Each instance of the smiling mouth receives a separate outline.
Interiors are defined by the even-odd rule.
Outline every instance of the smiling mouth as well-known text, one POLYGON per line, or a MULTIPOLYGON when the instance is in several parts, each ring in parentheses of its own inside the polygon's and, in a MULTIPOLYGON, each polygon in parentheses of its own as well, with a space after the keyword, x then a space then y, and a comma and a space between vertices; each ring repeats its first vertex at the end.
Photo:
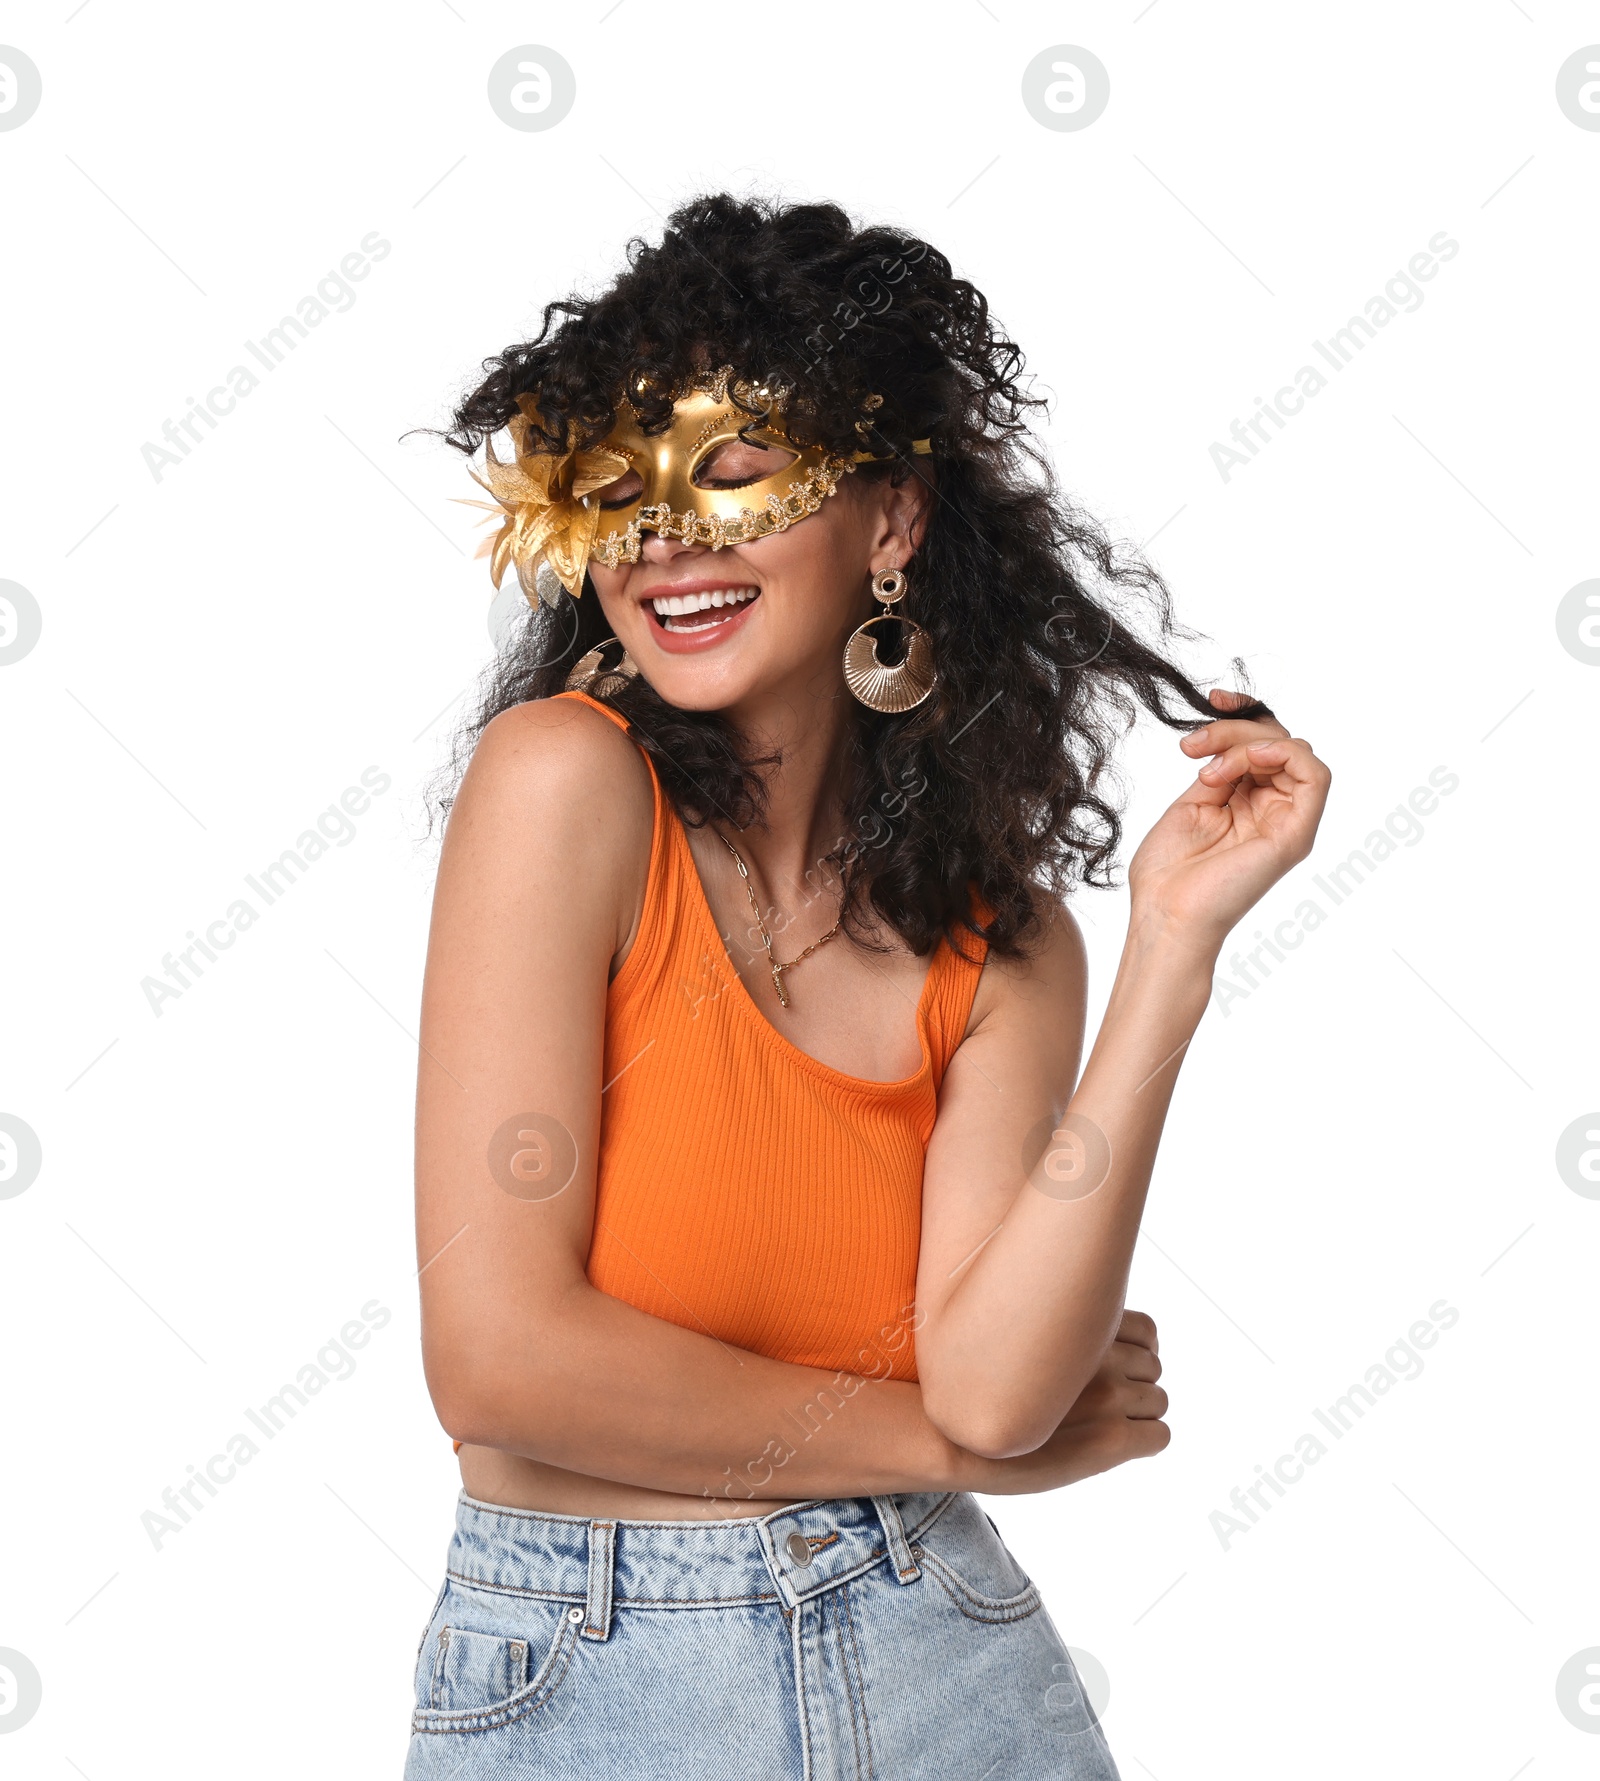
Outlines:
POLYGON ((656 597, 648 602, 655 620, 663 629, 678 633, 706 631, 726 623, 761 595, 757 587, 723 589, 673 596, 656 597))

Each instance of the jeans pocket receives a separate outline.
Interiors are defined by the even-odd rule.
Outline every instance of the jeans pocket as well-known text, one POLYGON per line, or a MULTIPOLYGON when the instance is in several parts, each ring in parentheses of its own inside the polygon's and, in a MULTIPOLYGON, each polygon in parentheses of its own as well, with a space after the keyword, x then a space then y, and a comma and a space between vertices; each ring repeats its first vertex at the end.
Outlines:
POLYGON ((961 1613, 970 1619, 995 1624, 1019 1620, 1037 1613, 1043 1604, 1036 1586, 1013 1557, 994 1525, 970 1496, 958 1496, 912 1547, 915 1558, 961 1613))
MULTIPOLYGON (((436 1611, 419 1653, 413 1731, 427 1733, 489 1731, 549 1710, 567 1681, 583 1611, 555 1602, 504 1599, 450 1586, 436 1611)), ((554 1716, 563 1719, 569 1709, 561 1708, 554 1716)))
POLYGON ((478 1632, 446 1624, 439 1629, 436 1640, 429 1708, 447 1711, 481 1711, 497 1707, 524 1688, 528 1679, 528 1645, 526 1639, 478 1632))

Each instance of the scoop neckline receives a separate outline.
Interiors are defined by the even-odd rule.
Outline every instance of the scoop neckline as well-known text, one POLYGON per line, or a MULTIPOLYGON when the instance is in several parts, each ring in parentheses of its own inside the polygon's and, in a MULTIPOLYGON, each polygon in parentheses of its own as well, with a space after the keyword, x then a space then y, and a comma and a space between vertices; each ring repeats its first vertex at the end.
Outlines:
MULTIPOLYGON (((773 1053, 830 1085, 867 1095, 904 1095, 915 1091, 933 1078, 933 1056, 928 1031, 928 1007, 947 940, 942 936, 935 944, 914 1011, 921 1063, 912 1074, 898 1079, 880 1080, 855 1076, 826 1064, 791 1042, 762 1014, 738 972, 728 962, 733 992, 750 1023, 773 1053)), ((683 870, 688 874, 694 919, 711 956, 727 959, 727 947, 718 928, 690 848, 682 819, 662 784, 650 754, 630 735, 647 767, 653 796, 652 837, 641 922, 649 915, 652 895, 658 892, 657 869, 665 866, 667 850, 677 848, 683 870)), ((668 943, 664 930, 649 935, 639 932, 621 969, 608 986, 608 996, 619 993, 668 943)), ((565 689, 564 694, 594 708, 628 735, 631 728, 626 717, 579 689, 565 689)))
MULTIPOLYGON (((944 940, 935 944, 915 1008, 915 1022, 921 1057, 918 1068, 908 1076, 885 1080, 859 1077, 826 1064, 790 1041, 762 1014, 738 971, 726 960, 732 980, 731 989, 749 1023, 753 1023, 774 1052, 824 1080, 858 1093, 903 1095, 922 1086, 932 1076, 932 1057, 927 1028, 927 1010, 944 940)), ((691 880, 694 915, 704 939, 709 936, 715 943, 716 953, 727 959, 727 946, 716 923, 680 816, 670 800, 663 795, 660 804, 671 826, 670 843, 679 849, 682 865, 691 880)))

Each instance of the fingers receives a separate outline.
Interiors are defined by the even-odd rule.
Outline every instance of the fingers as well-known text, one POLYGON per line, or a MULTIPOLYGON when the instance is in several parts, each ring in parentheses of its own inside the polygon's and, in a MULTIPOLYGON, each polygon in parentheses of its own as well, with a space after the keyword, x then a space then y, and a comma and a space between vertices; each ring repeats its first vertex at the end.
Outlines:
POLYGON ((1248 777, 1258 784, 1277 783, 1287 792, 1295 784, 1313 785, 1327 782, 1331 777, 1307 741, 1297 738, 1242 742, 1225 749, 1200 770, 1200 780, 1212 787, 1236 784, 1248 777))
POLYGON ((1136 1381, 1153 1382, 1161 1377, 1163 1369, 1158 1355, 1150 1348, 1138 1343, 1131 1343, 1120 1340, 1112 1345, 1107 1357, 1108 1363, 1121 1377, 1136 1381))
POLYGON ((1119 1456, 1110 1463, 1115 1464, 1133 1458, 1144 1457, 1163 1451, 1170 1442, 1171 1430, 1161 1415, 1129 1416, 1104 1424, 1096 1433, 1096 1438, 1119 1456))
POLYGON ((1085 1450, 1094 1456, 1089 1463, 1089 1474, 1109 1469, 1133 1459, 1152 1456, 1164 1450, 1170 1444, 1171 1432, 1167 1423, 1158 1415, 1136 1417, 1119 1415, 1102 1421, 1080 1438, 1080 1450, 1085 1450))
POLYGON ((1222 750, 1199 771, 1201 779, 1215 785, 1236 783, 1248 775, 1254 778, 1270 777, 1286 757, 1282 751, 1289 745, 1275 738, 1259 741, 1242 741, 1222 750))
POLYGON ((1169 1410, 1169 1398, 1165 1389, 1153 1381, 1144 1379, 1122 1378, 1098 1393, 1091 1407, 1091 1416, 1085 1420, 1143 1420, 1163 1418, 1169 1410))
POLYGON ((1153 1319, 1146 1314, 1131 1310, 1124 1310, 1115 1341, 1123 1343, 1133 1343, 1147 1348, 1154 1352, 1158 1351, 1157 1329, 1153 1319))
POLYGON ((1127 1419, 1133 1421, 1160 1421, 1167 1415, 1169 1407, 1168 1394, 1159 1385, 1141 1384, 1131 1389, 1124 1410, 1127 1419))
MULTIPOLYGON (((1208 755, 1216 757, 1203 767, 1189 795, 1198 804, 1220 805, 1229 801, 1238 782, 1248 774, 1259 784, 1280 764, 1281 757, 1257 752, 1274 744, 1292 740, 1284 726, 1274 718, 1254 720, 1221 720, 1202 726, 1180 739, 1180 748, 1193 759, 1208 755)), ((1230 693, 1223 695, 1235 705, 1244 702, 1243 696, 1230 693)))
POLYGON ((1180 746, 1185 753, 1195 757, 1214 753, 1236 743, 1275 737, 1286 738, 1290 733, 1275 717, 1254 720, 1222 719, 1203 725, 1185 734, 1180 741, 1180 746))
POLYGON ((1165 1450, 1171 1440, 1171 1432, 1166 1422, 1156 1419, 1129 1424, 1129 1458, 1151 1457, 1165 1450))
POLYGON ((1181 751, 1196 759, 1236 751, 1249 744, 1289 740, 1289 732, 1279 724, 1231 723, 1206 726, 1183 737, 1180 742, 1181 751))
POLYGON ((1261 721, 1276 721, 1276 715, 1266 703, 1252 694, 1234 691, 1218 687, 1211 690, 1206 697, 1215 708, 1227 712, 1236 712, 1252 705, 1258 707, 1254 716, 1261 721))

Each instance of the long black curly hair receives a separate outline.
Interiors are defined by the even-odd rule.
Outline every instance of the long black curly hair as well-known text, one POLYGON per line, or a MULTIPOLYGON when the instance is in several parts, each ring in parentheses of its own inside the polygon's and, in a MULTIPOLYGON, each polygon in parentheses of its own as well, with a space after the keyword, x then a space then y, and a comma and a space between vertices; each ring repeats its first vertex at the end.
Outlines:
MULTIPOLYGON (((1040 930, 1031 886, 1065 895, 1075 883, 1108 884, 1121 831, 1110 770, 1112 748, 1141 707, 1173 730, 1189 730, 1217 711, 1159 645, 1178 635, 1166 587, 1153 567, 1119 546, 1056 488, 1047 462, 1027 434, 1027 416, 1044 402, 1025 387, 1022 352, 996 325, 983 295, 934 248, 889 227, 858 226, 835 204, 774 204, 709 194, 674 211, 658 245, 631 241, 625 270, 602 294, 547 303, 539 336, 484 362, 484 379, 458 402, 446 440, 471 455, 534 397, 547 449, 599 442, 612 427, 617 393, 642 376, 653 393, 633 398, 648 431, 668 423, 674 391, 710 365, 793 390, 783 417, 792 438, 847 455, 863 446, 858 424, 872 395, 870 448, 889 459, 856 475, 928 481, 931 511, 911 569, 910 615, 930 633, 939 678, 933 696, 909 713, 882 716, 856 704, 840 793, 846 824, 835 859, 844 887, 846 929, 865 945, 884 922, 918 955, 971 930, 1001 956, 1024 956, 1040 930), (968 896, 975 884, 993 916, 975 924, 968 896), (931 439, 932 457, 911 455, 912 441, 931 439)), ((639 676, 607 699, 626 718, 685 823, 760 824, 772 756, 757 756, 728 717, 671 707, 639 676)), ((490 669, 480 705, 457 738, 451 784, 485 725, 507 707, 560 692, 575 658, 612 634, 590 584, 587 598, 536 608, 490 669)))

